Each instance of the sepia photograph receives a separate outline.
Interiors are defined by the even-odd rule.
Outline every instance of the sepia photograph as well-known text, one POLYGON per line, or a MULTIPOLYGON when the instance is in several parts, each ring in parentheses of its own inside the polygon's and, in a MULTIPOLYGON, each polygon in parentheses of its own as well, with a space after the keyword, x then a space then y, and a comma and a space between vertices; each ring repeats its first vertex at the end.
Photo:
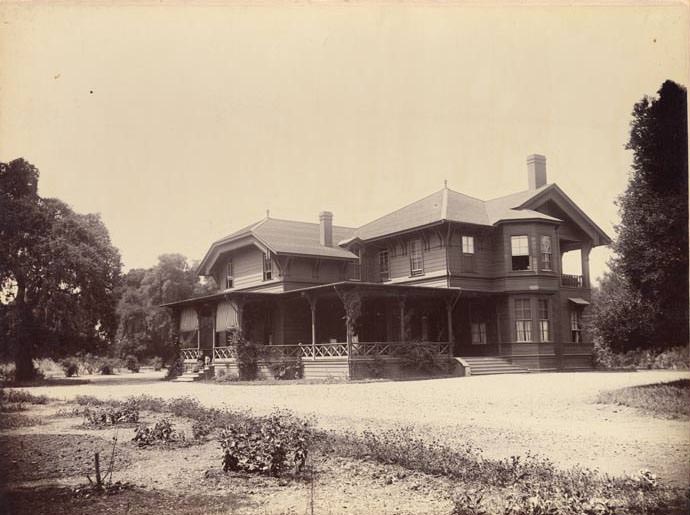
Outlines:
POLYGON ((229 1, 0 1, 0 515, 186 514, 291 515, 685 515, 690 512, 690 363, 687 86, 690 80, 690 4, 686 1, 229 1))

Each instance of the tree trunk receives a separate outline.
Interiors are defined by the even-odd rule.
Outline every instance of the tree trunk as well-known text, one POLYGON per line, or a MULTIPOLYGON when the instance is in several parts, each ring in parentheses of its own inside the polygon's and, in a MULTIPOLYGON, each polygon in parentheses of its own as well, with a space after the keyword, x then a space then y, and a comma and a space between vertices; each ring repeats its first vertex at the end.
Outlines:
POLYGON ((14 305, 16 312, 15 325, 14 323, 15 341, 14 358, 16 370, 15 371, 15 382, 32 381, 36 375, 33 363, 33 356, 35 328, 31 307, 27 305, 25 296, 26 294, 24 286, 20 283, 18 289, 14 305))

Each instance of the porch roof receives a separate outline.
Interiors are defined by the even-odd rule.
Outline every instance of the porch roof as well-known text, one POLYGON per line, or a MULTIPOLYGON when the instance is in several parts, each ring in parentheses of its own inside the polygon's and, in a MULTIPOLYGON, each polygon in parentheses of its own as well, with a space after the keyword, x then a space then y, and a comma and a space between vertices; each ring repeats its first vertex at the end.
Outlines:
POLYGON ((196 305, 214 301, 229 299, 233 298, 258 299, 274 298, 276 294, 264 292, 248 291, 237 291, 235 292, 222 292, 210 295, 195 297, 167 303, 159 305, 162 307, 179 307, 196 305))
POLYGON ((422 294, 429 296, 458 296, 463 290, 458 287, 437 287, 409 284, 390 284, 359 281, 340 281, 337 282, 301 288, 284 292, 283 295, 299 295, 312 293, 314 294, 336 292, 340 289, 345 290, 357 289, 372 292, 382 293, 383 294, 388 293, 396 296, 408 293, 422 294))

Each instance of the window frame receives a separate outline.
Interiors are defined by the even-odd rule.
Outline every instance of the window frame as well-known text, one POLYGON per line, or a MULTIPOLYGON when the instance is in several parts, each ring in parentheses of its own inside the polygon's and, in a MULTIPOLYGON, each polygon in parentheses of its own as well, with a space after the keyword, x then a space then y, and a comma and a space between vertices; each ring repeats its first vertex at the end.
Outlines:
POLYGON ((225 289, 232 289, 234 286, 234 278, 233 261, 231 257, 226 263, 225 272, 225 289))
POLYGON ((390 257, 388 249, 385 249, 378 252, 378 261, 379 279, 381 282, 390 281, 390 257), (385 267, 383 266, 385 262, 385 267))
POLYGON ((270 251, 264 253, 262 258, 263 268, 263 281, 268 281, 273 279, 272 258, 270 251))
POLYGON ((577 308, 571 308, 570 315, 570 321, 571 343, 582 343, 582 310, 577 308))
POLYGON ((413 239, 408 241, 408 249, 410 272, 410 277, 420 276, 424 275, 424 262, 422 242, 420 239, 413 239), (416 263, 419 266, 415 267, 416 263))
POLYGON ((549 299, 537 299, 537 308, 539 332, 539 341, 545 343, 553 341, 552 340, 550 318, 550 304, 549 299))
POLYGON ((511 271, 530 271, 531 269, 530 240, 529 235, 526 234, 510 235, 511 263, 511 271), (525 267, 516 267, 516 263, 522 262, 522 259, 516 262, 516 258, 524 258, 527 257, 525 267), (526 246, 520 245, 513 244, 519 239, 522 240, 523 238, 526 242, 526 246))
POLYGON ((476 244, 475 237, 470 235, 461 235, 461 246, 462 268, 462 272, 475 272, 475 260, 476 244))
POLYGON ((553 239, 551 235, 541 235, 540 240, 540 266, 542 270, 547 271, 553 271, 553 239), (544 242, 549 241, 548 252, 545 252, 544 242))
POLYGON ((487 345, 487 339, 486 322, 471 322, 471 345, 487 345))
POLYGON ((531 299, 527 298, 519 298, 514 300, 515 330, 515 341, 518 343, 531 343, 534 341, 532 337, 532 312, 531 299))

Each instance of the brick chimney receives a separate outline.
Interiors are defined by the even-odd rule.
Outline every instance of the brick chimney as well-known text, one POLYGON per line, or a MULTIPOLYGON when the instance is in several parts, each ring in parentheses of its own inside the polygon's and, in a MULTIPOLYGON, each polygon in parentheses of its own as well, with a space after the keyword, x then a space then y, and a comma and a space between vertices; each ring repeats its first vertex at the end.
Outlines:
POLYGON ((535 190, 546 184, 546 157, 538 154, 532 154, 527 157, 528 179, 528 184, 529 190, 535 190))
POLYGON ((333 213, 328 211, 323 211, 319 213, 320 227, 320 244, 324 246, 333 247, 333 232, 332 227, 333 213))

